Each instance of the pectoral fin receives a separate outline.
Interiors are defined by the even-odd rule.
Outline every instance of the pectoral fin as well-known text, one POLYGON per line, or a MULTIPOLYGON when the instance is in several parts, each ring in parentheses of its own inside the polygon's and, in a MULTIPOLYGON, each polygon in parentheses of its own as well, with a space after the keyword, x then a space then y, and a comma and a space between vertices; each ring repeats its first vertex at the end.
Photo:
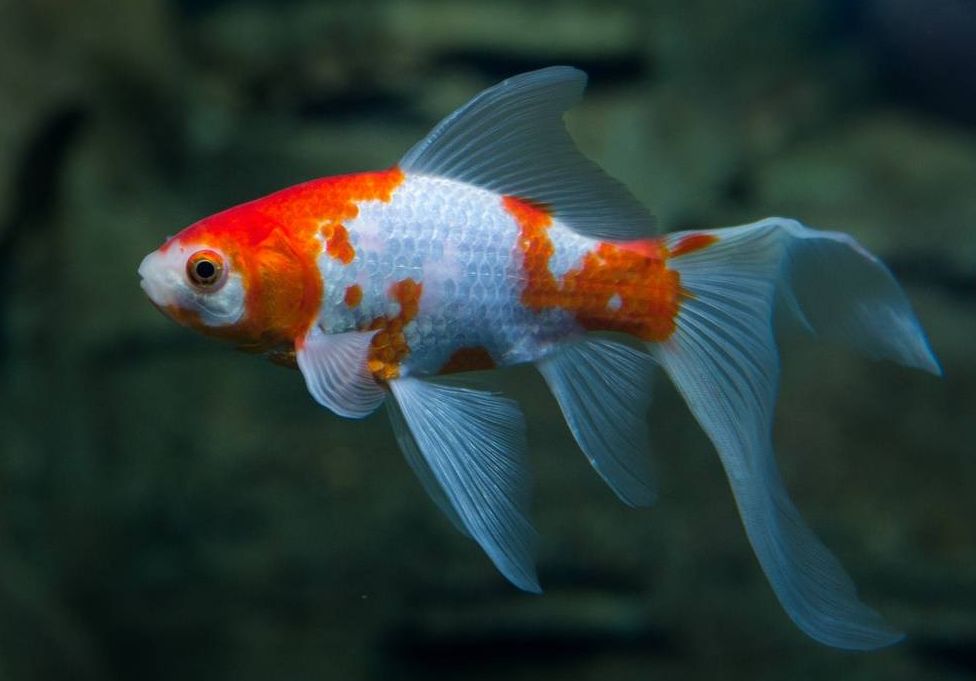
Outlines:
POLYGON ((327 334, 315 325, 300 345, 296 343, 296 356, 298 365, 305 379, 309 391, 316 401, 340 416, 351 418, 362 418, 373 412, 384 400, 386 393, 368 370, 366 365, 371 341, 375 331, 327 334))

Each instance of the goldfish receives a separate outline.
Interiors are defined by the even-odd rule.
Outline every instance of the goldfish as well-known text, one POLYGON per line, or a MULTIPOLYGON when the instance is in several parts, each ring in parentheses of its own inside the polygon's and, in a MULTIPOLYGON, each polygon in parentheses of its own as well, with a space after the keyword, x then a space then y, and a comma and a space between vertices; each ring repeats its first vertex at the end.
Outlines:
POLYGON ((654 373, 664 370, 713 444, 729 480, 748 540, 787 616, 808 636, 833 647, 866 650, 894 644, 903 635, 858 598, 853 580, 800 516, 778 472, 770 434, 780 368, 772 321, 778 308, 822 338, 848 343, 872 358, 885 358, 939 375, 942 371, 905 294, 884 264, 850 236, 775 217, 740 226, 659 234, 652 215, 625 188, 577 150, 562 118, 582 97, 587 75, 571 66, 554 66, 509 78, 483 91, 439 123, 391 168, 308 181, 202 219, 167 240, 138 266, 142 287, 154 305, 178 323, 299 369, 311 398, 340 417, 363 418, 386 404, 396 440, 429 496, 461 532, 477 542, 500 572, 520 590, 540 592, 535 563, 536 534, 529 520, 526 422, 517 402, 466 381, 466 373, 531 363, 542 373, 581 452, 620 499, 630 506, 649 506, 655 499, 647 419, 654 373))

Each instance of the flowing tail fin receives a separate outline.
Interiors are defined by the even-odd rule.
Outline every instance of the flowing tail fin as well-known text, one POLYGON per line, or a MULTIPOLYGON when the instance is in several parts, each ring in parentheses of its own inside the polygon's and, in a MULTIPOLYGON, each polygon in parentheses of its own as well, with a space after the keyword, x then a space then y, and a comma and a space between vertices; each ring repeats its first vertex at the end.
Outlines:
POLYGON ((776 467, 771 441, 771 425, 780 366, 771 323, 775 301, 781 296, 809 329, 821 336, 845 341, 874 358, 886 358, 937 374, 942 373, 903 291, 883 264, 847 235, 811 230, 792 220, 771 218, 750 225, 714 231, 672 234, 667 239, 675 256, 668 262, 680 275, 685 297, 678 315, 676 332, 665 342, 653 345, 651 349, 716 447, 730 481, 747 534, 762 567, 786 612, 803 631, 822 643, 846 649, 873 649, 897 642, 903 636, 858 599, 855 586, 838 561, 806 525, 790 499, 776 467))

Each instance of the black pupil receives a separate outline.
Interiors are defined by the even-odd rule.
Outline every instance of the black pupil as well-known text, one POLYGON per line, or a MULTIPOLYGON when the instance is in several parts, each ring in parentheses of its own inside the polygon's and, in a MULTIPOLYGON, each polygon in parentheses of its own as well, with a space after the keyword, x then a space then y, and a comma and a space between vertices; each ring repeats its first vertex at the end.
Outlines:
POLYGON ((195 264, 195 271, 199 279, 206 281, 213 278, 216 273, 216 266, 211 262, 206 260, 202 260, 195 264))

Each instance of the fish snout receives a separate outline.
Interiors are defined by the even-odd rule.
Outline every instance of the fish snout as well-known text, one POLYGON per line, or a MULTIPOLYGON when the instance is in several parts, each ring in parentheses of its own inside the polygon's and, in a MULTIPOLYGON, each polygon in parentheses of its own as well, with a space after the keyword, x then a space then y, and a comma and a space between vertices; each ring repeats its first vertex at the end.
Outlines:
POLYGON ((153 304, 162 309, 169 307, 175 302, 176 294, 174 287, 177 283, 174 279, 179 275, 173 271, 173 263, 167 262, 172 258, 168 258, 158 250, 152 252, 145 256, 138 268, 137 272, 141 280, 140 285, 153 304))

